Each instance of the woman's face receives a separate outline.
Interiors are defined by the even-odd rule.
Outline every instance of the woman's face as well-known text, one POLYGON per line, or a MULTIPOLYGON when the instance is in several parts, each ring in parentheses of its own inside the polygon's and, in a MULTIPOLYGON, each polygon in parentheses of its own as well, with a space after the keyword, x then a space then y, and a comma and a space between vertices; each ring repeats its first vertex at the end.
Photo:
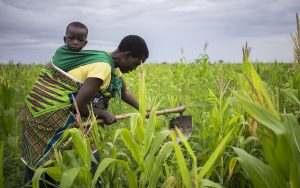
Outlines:
POLYGON ((140 65, 145 62, 146 58, 142 57, 143 58, 133 57, 131 55, 127 55, 123 58, 122 58, 119 64, 119 67, 122 73, 128 73, 134 70, 140 65))
POLYGON ((66 36, 64 37, 64 41, 68 48, 73 51, 81 51, 83 47, 87 44, 87 31, 83 28, 75 27, 71 26, 66 33, 66 36))

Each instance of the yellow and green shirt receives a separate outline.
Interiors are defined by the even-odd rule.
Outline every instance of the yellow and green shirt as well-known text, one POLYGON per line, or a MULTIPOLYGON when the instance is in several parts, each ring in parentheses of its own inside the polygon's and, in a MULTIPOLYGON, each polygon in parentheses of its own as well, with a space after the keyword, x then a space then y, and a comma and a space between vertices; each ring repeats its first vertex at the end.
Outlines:
MULTIPOLYGON (((108 88, 111 78, 111 68, 109 65, 109 64, 102 62, 97 62, 95 63, 89 64, 81 66, 77 68, 71 70, 67 72, 69 74, 79 81, 79 82, 83 83, 85 80, 86 79, 90 77, 102 79, 103 83, 100 89, 102 91, 106 90, 108 88)), ((117 77, 121 77, 122 75, 122 73, 119 68, 115 68, 115 74, 117 77)))

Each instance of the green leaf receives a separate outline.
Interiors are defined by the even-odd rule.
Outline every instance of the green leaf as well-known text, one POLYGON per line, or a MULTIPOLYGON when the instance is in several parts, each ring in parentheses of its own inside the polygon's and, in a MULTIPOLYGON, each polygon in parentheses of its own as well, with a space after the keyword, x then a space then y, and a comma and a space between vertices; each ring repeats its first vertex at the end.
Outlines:
POLYGON ((233 138, 233 136, 234 128, 232 128, 222 140, 220 143, 213 152, 209 158, 206 162, 198 175, 198 180, 199 180, 203 179, 206 174, 210 171, 218 157, 225 148, 227 143, 233 138))
POLYGON ((224 187, 219 184, 212 181, 208 179, 202 179, 201 182, 201 187, 211 187, 218 188, 222 188, 224 187))
POLYGON ((145 145, 144 135, 145 131, 144 125, 145 121, 145 116, 139 113, 138 116, 138 120, 136 125, 133 126, 136 126, 135 131, 134 137, 137 139, 138 144, 143 145, 145 145))
POLYGON ((61 181, 62 173, 61 169, 57 166, 52 166, 54 167, 49 167, 45 169, 45 172, 54 180, 58 182, 59 182, 61 181))
POLYGON ((290 140, 289 142, 291 151, 288 158, 290 159, 290 172, 291 170, 290 177, 290 181, 291 187, 296 185, 300 185, 300 164, 298 161, 300 158, 300 127, 298 122, 295 116, 290 114, 286 114, 288 115, 284 115, 284 122, 285 128, 286 126, 289 131, 290 135, 290 140))
POLYGON ((74 146, 76 151, 80 157, 80 158, 84 163, 85 166, 89 168, 90 168, 91 162, 91 155, 90 144, 88 140, 82 136, 82 134, 79 129, 74 128, 66 130, 70 132, 72 138, 72 142, 74 146))
POLYGON ((280 117, 275 115, 264 108, 258 104, 251 101, 237 94, 236 95, 237 99, 245 109, 247 113, 248 113, 265 127, 273 131, 276 135, 283 134, 284 134, 285 130, 280 121, 280 117))
POLYGON ((300 127, 295 116, 290 114, 287 114, 282 117, 284 117, 284 121, 283 125, 286 127, 290 134, 290 138, 293 143, 295 146, 298 152, 300 152, 300 127))
POLYGON ((76 168, 72 168, 67 170, 62 173, 61 181, 60 183, 60 187, 64 188, 68 188, 72 187, 73 183, 81 169, 82 168, 78 167, 76 168))
POLYGON ((290 88, 286 89, 280 91, 282 92, 284 97, 293 104, 300 106, 300 103, 296 96, 293 94, 293 90, 290 88))
POLYGON ((176 185, 177 181, 175 176, 172 176, 168 177, 165 181, 162 186, 162 188, 165 188, 176 187, 176 185))
POLYGON ((115 159, 109 158, 104 158, 99 165, 100 166, 98 166, 92 181, 92 187, 96 187, 95 186, 102 172, 114 161, 115 161, 115 159))
MULTIPOLYGON (((95 123, 97 122, 95 122, 91 129, 91 137, 93 138, 93 142, 96 146, 96 148, 100 148, 101 146, 101 139, 100 128, 102 128, 95 123)), ((95 118, 94 116, 91 117, 95 118)))
POLYGON ((250 72, 254 88, 255 88, 256 92, 256 94, 260 96, 261 100, 263 96, 264 101, 265 100, 268 110, 269 110, 274 114, 276 114, 277 113, 273 104, 273 102, 268 94, 268 93, 265 86, 263 81, 262 81, 260 77, 257 73, 252 64, 251 63, 251 68, 250 72))
POLYGON ((227 173, 229 173, 228 178, 229 179, 232 177, 233 173, 236 163, 236 161, 239 159, 236 157, 232 157, 234 158, 231 158, 229 165, 229 170, 228 168, 229 172, 227 173))
POLYGON ((44 168, 38 168, 37 170, 36 168, 34 175, 32 179, 32 184, 33 188, 39 188, 39 182, 41 178, 41 176, 44 172, 46 169, 44 168))
POLYGON ((117 129, 115 132, 113 143, 115 143, 121 132, 122 132, 124 128, 120 129, 117 129))
POLYGON ((148 156, 152 156, 155 155, 155 154, 161 146, 163 142, 164 142, 168 135, 171 135, 172 131, 168 130, 163 130, 158 133, 156 135, 153 141, 150 151, 148 156))
POLYGON ((177 160, 177 164, 179 168, 179 170, 181 174, 182 180, 184 184, 187 188, 191 188, 192 186, 192 180, 189 173, 186 162, 185 160, 181 149, 177 142, 177 138, 175 134, 175 132, 172 136, 173 143, 175 151, 175 155, 177 160))
POLYGON ((253 183, 254 187, 261 188, 259 187, 270 188, 278 187, 279 183, 277 182, 277 178, 271 168, 265 164, 260 160, 250 155, 245 151, 241 149, 237 148, 233 148, 235 152, 236 152, 238 156, 238 160, 240 163, 243 169, 251 179, 252 183, 253 183))
POLYGON ((251 143, 253 141, 259 141, 259 139, 257 137, 253 136, 248 136, 247 138, 240 143, 240 145, 244 147, 246 145, 249 143, 251 143))
POLYGON ((145 151, 143 152, 147 153, 152 143, 152 138, 153 140, 154 135, 156 120, 156 111, 158 107, 158 105, 156 105, 151 111, 149 119, 146 125, 145 136, 144 134, 145 140, 144 138, 145 142, 145 151))
POLYGON ((116 160, 116 161, 119 165, 125 169, 127 174, 126 175, 128 179, 129 184, 130 186, 128 187, 138 187, 137 180, 137 176, 135 172, 131 170, 129 166, 127 161, 121 160, 116 160))
POLYGON ((64 167, 63 162, 63 158, 60 150, 57 149, 57 144, 55 144, 54 147, 54 151, 55 159, 57 163, 57 166, 62 169, 63 169, 63 165, 64 167))
POLYGON ((156 160, 155 162, 156 157, 154 156, 148 155, 145 161, 145 169, 144 173, 141 174, 140 183, 141 181, 140 185, 141 187, 145 187, 146 182, 151 178, 151 175, 154 169, 156 160))
POLYGON ((121 131, 121 136, 124 143, 129 150, 130 150, 131 154, 138 164, 141 165, 142 159, 141 155, 140 148, 139 144, 136 143, 128 130, 129 129, 123 129, 122 133, 121 131))
POLYGON ((139 95, 139 111, 143 118, 145 117, 147 104, 146 92, 146 88, 144 75, 144 71, 141 63, 140 69, 141 71, 139 77, 138 93, 139 95))
POLYGON ((258 104, 248 100, 238 95, 237 94, 237 99, 241 102, 246 111, 254 118, 265 128, 272 131, 273 134, 270 135, 269 132, 265 132, 266 135, 269 135, 269 137, 263 137, 262 139, 263 143, 263 147, 267 160, 278 178, 280 183, 285 181, 289 181, 290 171, 290 158, 285 156, 290 154, 290 147, 291 149, 290 142, 288 136, 288 132, 284 125, 280 121, 280 117, 276 116, 268 110, 258 104))
POLYGON ((172 174, 170 168, 165 160, 163 166, 164 164, 164 167, 166 176, 168 177, 172 176, 172 174))
POLYGON ((175 129, 178 135, 180 136, 181 140, 188 152, 191 156, 194 161, 196 161, 196 156, 189 144, 188 144, 187 140, 180 130, 176 127, 175 128, 175 129))
POLYGON ((155 165, 158 166, 162 166, 162 163, 169 157, 173 150, 173 144, 172 142, 168 142, 164 144, 161 148, 156 158, 156 160, 155 165))
POLYGON ((278 181, 279 185, 279 187, 285 187, 290 175, 290 157, 285 157, 290 155, 290 146, 286 141, 286 134, 284 138, 282 134, 279 136, 272 139, 266 136, 267 137, 262 138, 263 152, 264 150, 265 159, 268 163, 268 165, 272 170, 278 181))
POLYGON ((192 149, 188 143, 187 140, 180 130, 176 127, 175 128, 177 135, 179 135, 179 138, 180 136, 182 142, 190 155, 192 157, 193 163, 192 165, 193 167, 192 166, 193 176, 197 179, 194 181, 198 182, 199 180, 197 174, 197 161, 196 156, 192 149))
POLYGON ((5 142, 4 141, 0 141, 0 187, 3 187, 4 180, 3 173, 3 151, 5 142))
POLYGON ((139 114, 137 113, 138 114, 133 114, 130 119, 130 130, 133 137, 135 136, 136 130, 138 123, 139 114))
MULTIPOLYGON (((172 142, 168 142, 163 145, 158 154, 155 161, 153 170, 152 171, 150 174, 149 183, 149 187, 157 187, 157 182, 162 172, 162 165, 165 160, 170 156, 173 150, 173 144, 172 142)), ((151 170, 151 167, 150 168, 151 170)))
POLYGON ((64 164, 68 164, 68 167, 72 167, 71 168, 80 166, 78 161, 78 157, 75 154, 75 150, 67 150, 63 151, 63 158, 62 163, 64 164))

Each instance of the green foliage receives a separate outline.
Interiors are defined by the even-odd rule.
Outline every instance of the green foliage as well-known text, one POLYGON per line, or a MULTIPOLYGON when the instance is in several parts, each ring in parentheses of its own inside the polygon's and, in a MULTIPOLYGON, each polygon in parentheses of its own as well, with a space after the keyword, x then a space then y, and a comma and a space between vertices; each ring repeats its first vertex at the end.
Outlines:
POLYGON ((16 90, 15 88, 11 86, 11 82, 7 78, 1 65, 0 67, 0 99, 1 97, 0 104, 0 112, 1 110, 0 119, 0 126, 1 124, 0 131, 0 136, 1 140, 7 140, 8 135, 9 136, 15 136, 17 135, 16 116, 17 118, 16 101, 16 90))
MULTIPOLYGON (((274 175, 277 179, 279 185, 292 187, 298 185, 299 167, 297 162, 299 155, 299 128, 300 66, 296 64, 283 64, 279 63, 267 64, 256 63, 252 64, 248 61, 242 65, 228 64, 209 64, 209 57, 199 56, 198 63, 186 64, 186 60, 176 64, 144 64, 140 74, 136 71, 124 75, 127 85, 141 104, 141 110, 131 117, 130 121, 122 120, 111 126, 104 127, 96 126, 94 115, 84 123, 92 125, 88 135, 82 130, 72 130, 65 133, 65 138, 72 142, 74 148, 63 152, 56 150, 56 161, 49 161, 36 171, 33 185, 37 186, 39 179, 43 180, 45 173, 59 182, 61 187, 93 187, 100 182, 102 187, 251 187, 259 185, 271 185, 276 182, 266 183, 269 177, 274 175), (185 113, 193 115, 194 122, 192 136, 188 141, 182 137, 182 142, 178 143, 175 133, 168 129, 168 120, 178 114, 173 114, 166 117, 156 117, 155 110, 179 106, 183 104, 188 108, 185 113), (91 142, 102 160, 98 162, 93 155, 91 142), (151 109, 150 119, 145 119, 146 109, 151 109), (96 165, 95 173, 90 172, 92 160, 96 165), (252 170, 261 172, 259 178, 252 170), (262 180, 265 184, 260 184, 262 180)), ((18 130, 16 123, 20 105, 36 79, 41 65, 2 65, 2 92, 1 98, 7 96, 7 100, 1 100, 1 113, 3 121, 10 122, 3 132, 1 122, 1 134, 9 135, 4 146, 3 181, 5 187, 19 187, 23 179, 23 172, 19 158, 19 152, 17 148, 18 130), (14 112, 3 115, 4 104, 9 104, 4 108, 14 110, 14 112)), ((111 100, 110 109, 114 115, 134 111, 134 109, 117 100, 111 100)), ((180 132, 176 131, 176 135, 180 137, 180 132)))
POLYGON ((3 154, 4 142, 2 141, 0 141, 0 188, 2 188, 4 183, 3 170, 3 154))
MULTIPOLYGON (((260 78, 252 65, 248 62, 248 58, 246 57, 243 64, 244 68, 244 75, 246 79, 244 81, 244 87, 240 92, 240 94, 236 94, 236 98, 238 102, 243 108, 253 119, 259 123, 258 129, 261 133, 257 136, 262 142, 262 147, 264 154, 264 160, 255 158, 242 149, 234 148, 234 150, 238 155, 238 159, 243 169, 251 179, 254 187, 297 187, 300 183, 300 167, 297 161, 300 156, 299 144, 300 144, 298 137, 300 133, 299 123, 297 121, 297 117, 293 114, 279 113, 274 106, 274 102, 268 93, 264 83, 260 78)), ((291 93, 286 93, 286 97, 296 105, 300 106, 296 97, 291 93)))
POLYGON ((9 77, 9 72, 6 71, 6 67, 0 66, 0 140, 1 144, 0 161, 1 165, 0 166, 1 170, 0 177, 0 186, 2 185, 5 187, 17 187, 22 179, 23 180, 22 174, 24 173, 20 172, 22 169, 21 161, 19 161, 18 139, 19 131, 17 125, 17 119, 19 111, 17 103, 18 91, 13 85, 12 78, 9 77))

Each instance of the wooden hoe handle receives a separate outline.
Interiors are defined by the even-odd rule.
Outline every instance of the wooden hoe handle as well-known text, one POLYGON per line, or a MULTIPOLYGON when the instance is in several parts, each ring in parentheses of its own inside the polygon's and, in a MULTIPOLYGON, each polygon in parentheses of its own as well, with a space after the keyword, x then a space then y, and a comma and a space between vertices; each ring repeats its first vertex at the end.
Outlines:
MULTIPOLYGON (((187 108, 183 105, 182 105, 180 106, 179 106, 175 108, 167 109, 159 111, 156 111, 156 115, 164 115, 172 113, 183 113, 186 109, 187 108)), ((115 116, 117 120, 126 119, 131 117, 133 115, 138 113, 126 113, 128 114, 123 114, 117 115, 115 116)), ((101 124, 105 122, 104 121, 103 119, 97 119, 97 124, 101 124)))

